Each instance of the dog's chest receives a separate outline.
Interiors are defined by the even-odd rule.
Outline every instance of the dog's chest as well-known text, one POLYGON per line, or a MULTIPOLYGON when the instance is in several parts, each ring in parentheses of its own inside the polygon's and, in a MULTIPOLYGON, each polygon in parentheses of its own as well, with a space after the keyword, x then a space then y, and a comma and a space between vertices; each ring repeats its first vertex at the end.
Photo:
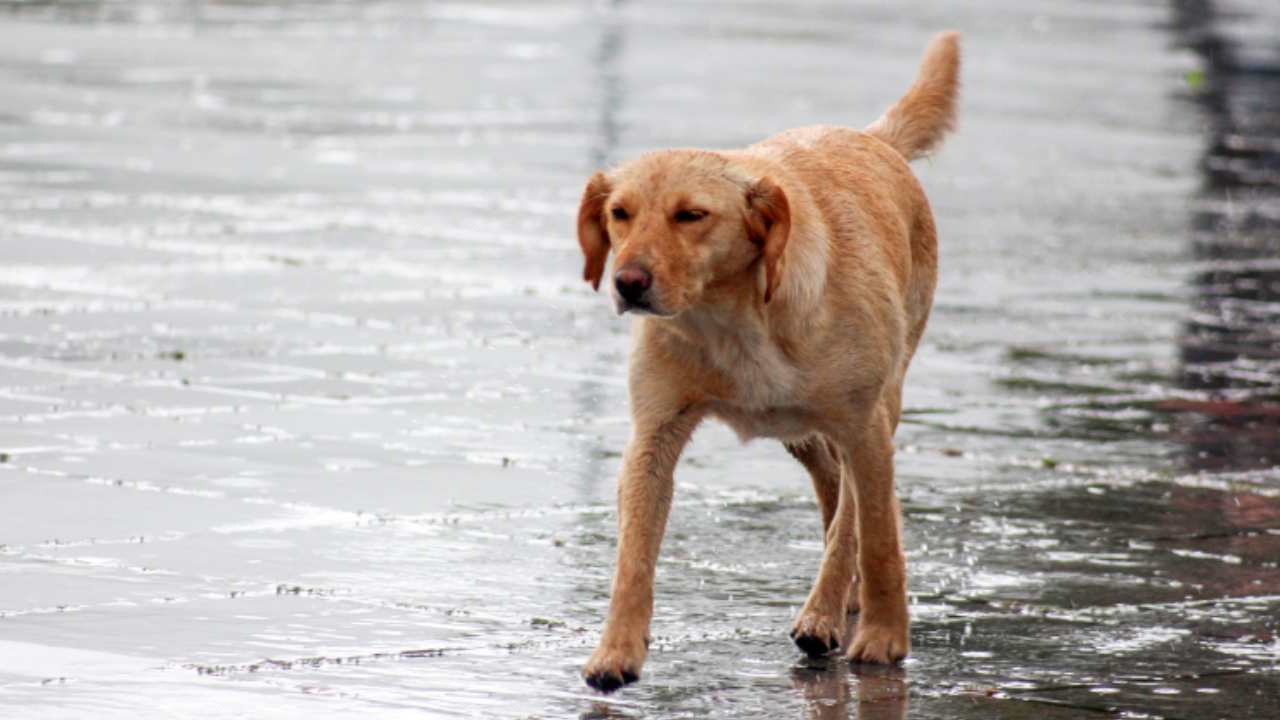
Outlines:
POLYGON ((761 337, 752 338, 732 337, 709 342, 705 347, 706 357, 727 382, 724 393, 711 404, 711 412, 727 423, 744 441, 756 437, 787 438, 806 435, 812 432, 812 424, 803 399, 803 379, 801 371, 778 346, 761 337))
POLYGON ((729 382, 729 393, 725 400, 749 410, 761 410, 780 405, 793 404, 799 381, 799 372, 779 348, 767 342, 749 343, 734 340, 711 344, 707 349, 712 363, 729 382))

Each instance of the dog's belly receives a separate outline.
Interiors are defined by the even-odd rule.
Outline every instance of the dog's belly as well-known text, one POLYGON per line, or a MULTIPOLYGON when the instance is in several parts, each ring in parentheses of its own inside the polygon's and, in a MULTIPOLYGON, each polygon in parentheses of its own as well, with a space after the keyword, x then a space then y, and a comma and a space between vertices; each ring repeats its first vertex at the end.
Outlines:
POLYGON ((818 419, 812 412, 800 407, 777 407, 760 410, 749 410, 726 403, 715 403, 710 408, 710 414, 726 423, 739 437, 743 442, 756 438, 773 438, 785 441, 800 440, 812 435, 818 428, 818 419))

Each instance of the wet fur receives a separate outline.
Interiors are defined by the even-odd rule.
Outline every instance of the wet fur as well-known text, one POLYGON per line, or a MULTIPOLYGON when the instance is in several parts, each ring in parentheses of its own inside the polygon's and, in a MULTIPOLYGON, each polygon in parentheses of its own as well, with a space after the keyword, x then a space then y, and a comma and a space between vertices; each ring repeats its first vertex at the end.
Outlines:
POLYGON ((927 199, 906 162, 936 147, 954 122, 959 62, 957 34, 945 32, 930 43, 917 79, 904 97, 865 131, 829 126, 793 128, 740 151, 669 150, 645 155, 606 174, 593 175, 584 193, 578 216, 578 238, 585 257, 584 278, 598 288, 611 252, 614 269, 636 265, 651 271, 653 314, 636 320, 629 378, 633 430, 619 482, 619 548, 609 614, 599 646, 583 670, 587 683, 606 692, 636 679, 647 652, 654 569, 672 497, 673 471, 682 449, 702 419, 715 416, 744 438, 778 438, 812 475, 827 539, 818 576, 791 633, 800 647, 813 655, 834 650, 845 629, 847 612, 860 609, 860 620, 847 655, 854 661, 891 663, 909 653, 905 561, 900 542, 900 514, 893 486, 892 435, 900 418, 902 379, 927 322, 936 281, 936 232, 927 199), (676 222, 676 213, 690 207, 709 213, 699 222, 676 222))

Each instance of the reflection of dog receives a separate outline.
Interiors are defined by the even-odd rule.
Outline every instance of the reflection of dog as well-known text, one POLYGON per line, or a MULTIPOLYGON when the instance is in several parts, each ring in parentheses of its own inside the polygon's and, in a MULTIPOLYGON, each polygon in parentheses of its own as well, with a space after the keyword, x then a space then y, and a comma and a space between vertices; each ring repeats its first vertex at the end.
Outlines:
POLYGON ((793 668, 791 672, 792 686, 801 693, 806 702, 807 717, 811 720, 846 720, 850 718, 849 703, 855 701, 857 720, 906 720, 908 705, 908 689, 903 668, 879 666, 857 666, 851 674, 847 668, 818 660, 819 665, 793 668))
POLYGON ((609 615, 600 644, 583 671, 588 684, 607 692, 636 679, 647 652, 655 564, 672 496, 673 470, 684 444, 704 416, 719 417, 743 437, 778 437, 812 475, 826 531, 825 552, 817 578, 791 634, 807 654, 824 654, 839 644, 847 611, 861 607, 861 618, 847 655, 854 660, 886 664, 903 658, 909 649, 905 562, 899 539, 899 510, 893 487, 892 435, 900 417, 902 381, 929 315, 936 278, 936 236, 929 204, 906 162, 934 148, 952 124, 958 80, 958 35, 949 32, 932 40, 915 83, 902 99, 864 131, 824 126, 791 129, 741 151, 672 150, 649 154, 588 182, 578 215, 578 238, 586 259, 584 278, 598 288, 611 249, 615 268, 609 284, 617 310, 646 316, 637 321, 629 384, 634 433, 627 449, 619 487, 619 549, 609 615))

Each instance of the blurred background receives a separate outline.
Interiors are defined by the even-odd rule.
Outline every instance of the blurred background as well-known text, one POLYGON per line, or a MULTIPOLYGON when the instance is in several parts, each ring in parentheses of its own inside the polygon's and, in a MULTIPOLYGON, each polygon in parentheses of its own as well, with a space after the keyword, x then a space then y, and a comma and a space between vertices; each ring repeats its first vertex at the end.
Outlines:
POLYGON ((574 717, 883 718, 1268 717, 1280 702, 1280 5, 1268 0, 901 2, 145 2, 0 0, 0 715, 18 718, 199 717, 574 717), (911 578, 914 654, 900 669, 804 661, 786 635, 821 558, 820 521, 804 471, 771 441, 742 447, 724 427, 705 425, 677 469, 676 501, 658 570, 654 644, 641 683, 605 700, 576 674, 599 636, 614 558, 614 481, 628 430, 624 383, 629 326, 583 283, 572 221, 588 174, 652 148, 742 146, 796 124, 868 124, 907 88, 929 36, 950 27, 965 34, 961 126, 936 158, 916 163, 939 225, 943 271, 932 322, 910 373, 897 463, 911 578))

